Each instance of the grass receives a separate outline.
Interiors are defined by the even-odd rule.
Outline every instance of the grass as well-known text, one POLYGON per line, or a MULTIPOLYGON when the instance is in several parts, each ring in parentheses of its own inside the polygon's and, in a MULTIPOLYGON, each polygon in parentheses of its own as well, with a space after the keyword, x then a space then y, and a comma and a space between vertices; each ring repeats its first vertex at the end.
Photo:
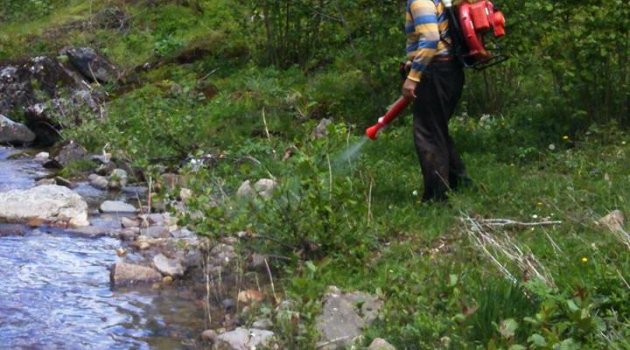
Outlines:
MULTIPOLYGON (((381 318, 366 331, 366 341, 382 336, 401 349, 628 349, 629 330, 630 262, 625 235, 611 232, 595 221, 615 209, 630 214, 630 137, 615 123, 578 128, 562 107, 544 98, 539 105, 518 104, 505 115, 485 118, 459 116, 450 123, 454 136, 476 186, 451 195, 448 205, 419 203, 422 179, 411 136, 409 116, 400 118, 375 142, 367 142, 352 162, 336 162, 345 149, 361 142, 362 129, 371 123, 390 97, 382 91, 394 83, 375 78, 384 73, 357 69, 352 54, 306 75, 298 68, 259 67, 249 59, 252 51, 231 21, 218 21, 221 15, 239 17, 223 1, 203 1, 201 11, 171 4, 148 9, 127 1, 123 7, 134 21, 125 34, 106 30, 70 31, 57 37, 55 44, 94 44, 125 70, 159 57, 165 64, 138 75, 139 85, 129 91, 113 86, 107 122, 85 120, 81 126, 63 133, 95 151, 107 144, 119 158, 150 169, 158 162, 188 175, 194 195, 189 205, 204 214, 201 218, 182 217, 180 222, 193 226, 199 234, 220 237, 244 230, 260 237, 243 243, 245 247, 270 254, 278 281, 275 287, 296 302, 300 323, 276 314, 276 331, 287 348, 313 348, 316 340, 313 324, 322 294, 331 283, 347 290, 359 289, 381 296, 386 303, 381 318), (242 181, 274 176, 281 186, 271 201, 242 201, 232 197, 242 181), (187 49, 201 47, 210 52, 185 65, 166 62, 187 49), (312 140, 309 133, 322 116, 334 119, 327 138, 312 140), (492 226, 486 219, 508 219, 533 225, 492 226), (186 164, 196 158, 211 160, 201 169, 186 164), (209 85, 217 92, 208 98, 203 92, 209 85), (536 225, 539 221, 561 221, 553 225, 536 225)), ((33 22, 9 24, 0 36, 0 58, 22 56, 26 42, 40 42, 47 29, 90 17, 89 2, 72 2, 67 6, 33 22)), ((83 164, 77 164, 67 173, 84 170, 83 164)), ((53 49, 45 42, 36 52, 53 49)))
MULTIPOLYGON (((284 286, 288 295, 304 302, 306 314, 317 311, 315 304, 327 286, 333 284, 349 290, 360 289, 382 296, 386 300, 383 318, 368 330, 368 337, 384 336, 400 348, 416 349, 451 348, 493 348, 527 346, 544 349, 572 345, 590 348, 623 348, 628 345, 626 339, 627 311, 623 301, 630 292, 626 282, 630 264, 625 243, 616 235, 595 222, 614 208, 628 213, 630 204, 623 194, 630 191, 626 167, 629 149, 627 136, 613 127, 591 134, 563 149, 535 148, 539 154, 535 160, 507 163, 499 160, 503 155, 482 150, 463 153, 477 188, 452 195, 449 205, 422 205, 414 191, 421 191, 419 171, 408 130, 402 125, 375 142, 366 144, 360 159, 347 168, 329 168, 326 160, 359 139, 353 135, 347 143, 347 129, 333 126, 328 140, 302 144, 297 159, 280 163, 267 152, 256 153, 266 169, 285 169, 275 173, 280 183, 299 182, 300 186, 283 189, 278 199, 258 207, 256 213, 245 210, 218 216, 235 226, 208 227, 208 234, 228 234, 238 228, 273 236, 288 243, 295 243, 294 249, 256 242, 255 248, 300 258, 293 264, 285 265, 284 286), (494 246, 475 239, 465 217, 477 220, 502 218, 534 224, 530 226, 484 226, 484 233, 496 240, 494 246), (298 249, 303 239, 317 244, 322 251, 309 255, 298 249), (286 193, 295 194, 293 207, 282 201, 286 193), (561 221, 553 226, 535 225, 542 221, 561 221), (306 260, 314 265, 299 263, 306 260)), ((229 177, 215 169, 210 176, 237 182, 252 176, 251 169, 230 168, 229 177)), ((486 129, 479 137, 494 137, 486 129)), ((207 220, 217 219, 211 211, 207 220)))

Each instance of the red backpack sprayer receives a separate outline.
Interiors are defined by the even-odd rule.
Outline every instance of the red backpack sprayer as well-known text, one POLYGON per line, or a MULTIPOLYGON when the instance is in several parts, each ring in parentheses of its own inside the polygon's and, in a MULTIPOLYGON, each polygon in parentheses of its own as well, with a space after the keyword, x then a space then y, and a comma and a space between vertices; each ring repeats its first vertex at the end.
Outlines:
MULTIPOLYGON (((495 7, 491 1, 485 0, 477 1, 473 3, 465 1, 460 4, 454 10, 452 0, 442 0, 449 16, 449 22, 453 29, 453 42, 455 49, 455 55, 465 66, 478 70, 484 69, 504 61, 508 58, 497 51, 486 46, 485 39, 491 32, 496 39, 505 35, 505 20, 503 14, 495 7)), ((373 140, 377 138, 379 131, 385 127, 394 119, 410 104, 411 100, 405 97, 400 97, 378 121, 377 123, 366 129, 365 133, 368 138, 373 140)))

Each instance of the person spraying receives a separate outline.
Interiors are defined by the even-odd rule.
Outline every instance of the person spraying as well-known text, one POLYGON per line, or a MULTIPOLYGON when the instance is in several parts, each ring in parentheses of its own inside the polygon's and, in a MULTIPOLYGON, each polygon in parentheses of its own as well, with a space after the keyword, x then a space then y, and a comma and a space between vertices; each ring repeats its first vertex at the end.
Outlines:
POLYGON ((413 102, 412 110, 413 116, 413 138, 422 171, 424 186, 422 201, 446 201, 448 189, 455 190, 468 178, 465 167, 454 145, 448 129, 448 124, 454 112, 462 93, 465 78, 462 63, 455 57, 453 38, 449 29, 450 25, 446 6, 441 0, 407 0, 405 25, 407 38, 406 48, 410 69, 402 88, 402 95, 413 102))
POLYGON ((375 140, 382 129, 386 126, 410 104, 413 104, 413 139, 423 174, 424 186, 423 201, 443 201, 447 199, 447 191, 456 189, 471 182, 461 158, 456 150, 448 129, 448 123, 454 112, 461 95, 465 79, 463 70, 465 66, 480 70, 506 60, 506 57, 485 47, 484 37, 490 33, 498 38, 505 35, 505 20, 502 13, 489 1, 484 0, 460 2, 459 11, 454 10, 452 0, 407 0, 405 29, 407 37, 406 51, 408 58, 406 65, 406 74, 402 88, 402 95, 376 124, 366 130, 366 137, 375 140))

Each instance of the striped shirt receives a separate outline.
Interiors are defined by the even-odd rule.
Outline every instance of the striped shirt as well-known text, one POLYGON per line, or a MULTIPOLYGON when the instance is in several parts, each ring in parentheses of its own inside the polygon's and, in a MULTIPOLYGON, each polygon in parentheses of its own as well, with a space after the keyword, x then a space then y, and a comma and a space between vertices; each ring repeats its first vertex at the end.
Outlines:
POLYGON ((434 57, 451 58, 452 54, 449 49, 451 40, 448 29, 448 14, 441 0, 407 0, 405 31, 407 36, 407 43, 406 50, 408 59, 412 61, 411 71, 408 76, 409 79, 419 82, 424 71, 425 72, 434 57))

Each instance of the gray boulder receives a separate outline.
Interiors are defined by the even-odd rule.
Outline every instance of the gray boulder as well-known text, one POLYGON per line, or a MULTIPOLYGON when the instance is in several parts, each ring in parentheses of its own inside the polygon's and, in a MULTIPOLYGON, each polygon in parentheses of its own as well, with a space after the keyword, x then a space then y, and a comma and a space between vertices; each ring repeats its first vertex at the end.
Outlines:
POLYGON ((134 218, 122 217, 121 220, 121 226, 124 228, 136 228, 140 226, 140 221, 134 218))
POLYGON ((178 260, 174 259, 170 259, 166 257, 166 256, 162 254, 157 254, 153 259, 153 263, 157 270, 164 275, 175 277, 180 277, 184 275, 184 268, 178 260))
POLYGON ((54 98, 31 104, 24 107, 26 121, 26 125, 37 135, 37 142, 42 145, 51 145, 60 140, 59 131, 64 127, 80 125, 85 119, 102 120, 106 117, 106 112, 101 105, 102 98, 97 90, 90 91, 82 89, 73 91, 69 96, 61 98, 54 98))
POLYGON ((116 67, 103 57, 97 53, 94 49, 85 47, 69 47, 64 49, 59 53, 67 56, 70 64, 86 79, 91 82, 110 83, 114 82, 118 80, 118 75, 116 67))
POLYGON ((273 340, 274 334, 273 332, 265 330, 240 328, 240 327, 230 332, 223 333, 215 337, 214 350, 248 350, 255 349, 259 347, 269 346, 273 340))
POLYGON ((121 213, 125 214, 127 213, 131 214, 137 212, 137 210, 134 206, 124 202, 120 201, 104 201, 100 207, 100 211, 104 213, 121 213))
POLYGON ((162 275, 154 269, 140 265, 130 264, 122 262, 118 262, 111 267, 110 283, 115 287, 119 287, 158 282, 162 280, 162 275))
POLYGON ((0 114, 0 143, 18 143, 20 144, 29 143, 35 140, 36 135, 26 126, 20 123, 15 122, 10 119, 4 115, 0 114))
POLYGON ((10 66, 0 67, 0 114, 7 114, 14 110, 25 110, 26 126, 37 136, 36 142, 43 145, 51 145, 59 139, 58 132, 60 125, 44 113, 44 102, 57 98, 64 91, 73 91, 84 86, 83 81, 74 73, 63 66, 60 62, 53 58, 40 56, 10 66))
POLYGON ((66 166, 73 162, 84 160, 88 159, 88 153, 86 149, 78 143, 72 140, 71 140, 63 146, 60 150, 58 154, 55 158, 62 166, 66 166))
POLYGON ((378 298, 362 292, 343 293, 335 287, 329 287, 329 291, 324 300, 323 313, 316 318, 316 327, 320 334, 320 341, 318 344, 318 349, 331 350, 344 349, 354 343, 355 339, 361 335, 362 330, 375 320, 378 312, 383 304, 378 298))
POLYGON ((103 190, 107 190, 108 186, 108 179, 103 176, 102 176, 95 174, 91 174, 88 178, 90 185, 98 189, 103 190))
POLYGON ((259 196, 265 199, 268 199, 272 197, 274 192, 277 187, 277 182, 272 179, 260 179, 252 186, 250 179, 243 182, 237 191, 236 196, 240 198, 254 198, 259 196))
POLYGON ((77 76, 67 69, 57 60, 49 57, 39 56, 16 64, 3 67, 0 67, 0 114, 7 114, 12 110, 29 106, 39 102, 43 102, 42 97, 46 100, 59 95, 59 90, 64 88, 73 90, 81 86, 81 81, 77 76))
POLYGON ((65 187, 54 185, 43 185, 27 190, 16 190, 0 193, 0 219, 13 222, 24 222, 34 219, 59 223, 66 223, 72 226, 77 227, 88 226, 87 213, 87 204, 80 195, 65 187))
POLYGON ((50 158, 50 154, 47 152, 41 152, 36 155, 35 154, 34 160, 39 163, 43 163, 47 162, 50 158))
POLYGON ((237 191, 236 196, 240 198, 253 198, 255 195, 255 191, 252 186, 250 180, 247 180, 242 183, 237 191))
POLYGON ((272 197, 274 192, 277 187, 277 183, 275 180, 271 179, 261 179, 255 183, 254 186, 254 190, 255 190, 257 194, 266 199, 268 199, 272 197))
POLYGON ((151 227, 144 228, 141 230, 141 234, 151 238, 169 238, 170 236, 170 232, 167 227, 161 226, 149 226, 151 227))

